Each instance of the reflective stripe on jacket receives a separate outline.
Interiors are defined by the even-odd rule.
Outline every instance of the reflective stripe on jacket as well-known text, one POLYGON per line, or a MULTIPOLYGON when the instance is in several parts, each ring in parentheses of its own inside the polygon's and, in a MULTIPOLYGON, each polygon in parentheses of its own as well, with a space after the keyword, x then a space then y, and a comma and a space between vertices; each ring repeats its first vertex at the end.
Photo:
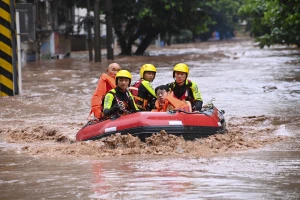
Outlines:
POLYGON ((130 90, 134 98, 136 105, 142 110, 147 110, 149 111, 155 106, 153 105, 156 99, 156 95, 154 90, 150 82, 146 80, 142 79, 141 79, 137 81, 130 87, 130 90))
POLYGON ((121 101, 122 101, 124 105, 126 110, 130 112, 134 112, 138 110, 139 110, 134 101, 133 98, 132 94, 128 91, 124 92, 122 92, 117 88, 110 90, 105 96, 104 101, 103 110, 110 110, 113 106, 113 105, 117 104, 121 101))
POLYGON ((196 83, 192 81, 188 80, 186 80, 185 84, 182 86, 177 85, 176 82, 171 82, 173 83, 168 84, 169 88, 173 93, 173 96, 181 100, 185 100, 193 102, 193 101, 197 100, 202 101, 202 98, 201 93, 196 83))

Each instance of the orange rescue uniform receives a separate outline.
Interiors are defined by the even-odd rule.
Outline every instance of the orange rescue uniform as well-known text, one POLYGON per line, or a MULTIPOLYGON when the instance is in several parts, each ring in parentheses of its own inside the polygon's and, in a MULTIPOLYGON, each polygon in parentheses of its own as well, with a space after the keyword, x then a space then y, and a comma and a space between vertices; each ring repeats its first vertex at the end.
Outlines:
POLYGON ((114 78, 105 73, 104 73, 100 76, 97 87, 91 99, 91 108, 90 115, 93 113, 95 117, 99 119, 101 116, 102 118, 102 102, 107 92, 116 87, 116 82, 114 78))
POLYGON ((165 112, 167 111, 176 109, 177 110, 181 110, 187 112, 192 112, 191 106, 190 102, 184 101, 182 101, 174 97, 170 94, 167 95, 169 96, 167 96, 164 104, 162 108, 161 107, 158 100, 156 100, 155 105, 156 109, 151 110, 154 112, 165 112))

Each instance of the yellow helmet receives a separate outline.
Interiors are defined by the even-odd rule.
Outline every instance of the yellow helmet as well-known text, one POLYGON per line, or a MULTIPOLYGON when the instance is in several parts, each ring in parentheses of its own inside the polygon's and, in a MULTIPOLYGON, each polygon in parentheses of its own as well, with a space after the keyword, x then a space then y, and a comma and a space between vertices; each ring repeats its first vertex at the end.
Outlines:
POLYGON ((154 65, 150 64, 145 64, 141 67, 140 72, 140 78, 144 78, 144 72, 154 72, 154 76, 153 80, 155 77, 156 71, 156 67, 154 65))
POLYGON ((175 71, 182 72, 186 73, 188 77, 189 71, 189 67, 184 63, 179 63, 175 65, 173 71, 173 78, 175 78, 175 71))
POLYGON ((117 80, 119 77, 123 77, 128 78, 130 79, 129 83, 129 87, 132 79, 132 76, 130 72, 126 70, 121 70, 117 72, 116 77, 116 86, 117 84, 117 80))

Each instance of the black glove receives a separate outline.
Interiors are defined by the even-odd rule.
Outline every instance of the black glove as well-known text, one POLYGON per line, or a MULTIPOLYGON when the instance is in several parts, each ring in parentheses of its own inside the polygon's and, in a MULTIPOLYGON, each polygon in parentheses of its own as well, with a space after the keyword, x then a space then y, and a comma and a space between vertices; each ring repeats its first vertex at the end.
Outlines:
POLYGON ((152 98, 152 100, 150 102, 150 108, 151 110, 157 108, 155 106, 156 98, 152 98))
POLYGON ((114 104, 110 109, 104 109, 103 113, 105 117, 106 115, 107 117, 111 115, 118 113, 116 112, 120 113, 121 111, 120 106, 118 104, 114 104))
POLYGON ((195 101, 195 106, 197 111, 201 112, 203 102, 201 101, 195 101))
POLYGON ((114 104, 114 105, 111 109, 112 114, 113 113, 121 111, 120 105, 118 104, 114 104))

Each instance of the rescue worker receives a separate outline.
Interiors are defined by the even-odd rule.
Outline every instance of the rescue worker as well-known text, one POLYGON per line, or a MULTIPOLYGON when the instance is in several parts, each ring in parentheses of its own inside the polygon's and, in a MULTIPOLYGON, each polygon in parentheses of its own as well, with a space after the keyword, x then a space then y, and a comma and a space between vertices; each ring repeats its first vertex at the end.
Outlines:
POLYGON ((97 87, 91 99, 91 110, 89 116, 93 113, 96 118, 98 119, 102 117, 103 117, 102 110, 103 110, 102 106, 102 102, 104 98, 104 97, 107 93, 107 92, 116 87, 115 79, 116 75, 117 72, 120 71, 121 68, 119 64, 115 63, 111 63, 106 70, 107 72, 102 74, 99 79, 97 87))
POLYGON ((155 107, 156 95, 151 83, 154 79, 156 74, 156 68, 154 65, 150 64, 145 64, 141 67, 140 72, 140 79, 134 83, 132 87, 130 87, 130 90, 134 98, 136 104, 140 110, 145 111, 150 111, 155 107))
POLYGON ((104 100, 103 113, 105 117, 106 117, 117 114, 120 115, 124 115, 135 112, 139 110, 135 103, 132 95, 128 90, 128 88, 131 82, 132 77, 129 71, 125 70, 120 70, 116 75, 116 88, 113 89, 108 92, 105 96, 104 100))
POLYGON ((201 94, 199 89, 195 82, 187 79, 189 72, 189 67, 184 63, 179 63, 174 66, 173 73, 174 82, 167 84, 174 97, 175 97, 180 100, 188 101, 191 103, 193 111, 201 111, 203 102, 201 94))
POLYGON ((168 86, 166 85, 161 85, 155 88, 155 92, 157 96, 157 101, 156 99, 155 105, 156 109, 151 110, 154 112, 164 112, 172 110, 181 110, 187 112, 192 112, 191 106, 190 102, 186 101, 182 101, 174 97, 173 96, 171 93, 168 93, 168 86))

